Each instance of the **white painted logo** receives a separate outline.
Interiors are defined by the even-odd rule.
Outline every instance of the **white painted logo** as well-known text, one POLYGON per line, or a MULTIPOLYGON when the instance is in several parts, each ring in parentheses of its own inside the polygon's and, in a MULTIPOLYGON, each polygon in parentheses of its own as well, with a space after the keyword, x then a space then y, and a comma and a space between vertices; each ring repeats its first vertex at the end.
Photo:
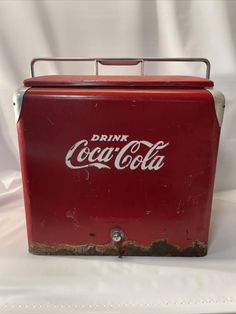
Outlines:
POLYGON ((162 151, 170 144, 161 140, 160 140, 155 143, 143 140, 134 140, 128 141, 128 135, 100 135, 94 134, 90 141, 93 142, 111 142, 112 145, 104 148, 97 146, 93 148, 89 148, 89 140, 83 139, 75 143, 68 151, 65 158, 65 162, 68 167, 72 169, 78 169, 91 167, 111 169, 111 165, 113 162, 114 167, 119 170, 127 168, 134 170, 138 168, 142 170, 153 170, 157 171, 163 167, 165 162, 165 156, 162 151), (116 147, 113 142, 126 142, 122 147, 116 147), (139 152, 145 150, 145 153, 139 152))

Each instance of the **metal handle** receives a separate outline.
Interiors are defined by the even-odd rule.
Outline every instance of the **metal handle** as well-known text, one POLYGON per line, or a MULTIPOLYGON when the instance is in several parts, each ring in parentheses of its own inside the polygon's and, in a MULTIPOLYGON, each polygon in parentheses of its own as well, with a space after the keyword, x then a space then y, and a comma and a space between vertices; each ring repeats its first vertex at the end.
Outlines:
POLYGON ((104 65, 119 66, 128 66, 137 65, 141 63, 141 75, 144 75, 144 61, 148 59, 132 58, 121 58, 117 59, 113 58, 100 58, 95 60, 96 64, 96 74, 97 76, 99 72, 98 65, 100 64, 104 65))
POLYGON ((144 68, 145 62, 195 62, 204 63, 206 66, 206 78, 209 79, 210 77, 210 72, 211 66, 209 60, 205 58, 65 58, 56 57, 52 58, 34 58, 31 62, 31 76, 33 77, 35 76, 35 72, 34 67, 35 63, 41 61, 76 61, 87 61, 94 62, 95 64, 95 73, 97 76, 99 72, 98 68, 99 64, 105 65, 120 66, 126 66, 137 65, 141 63, 141 75, 144 75, 144 68))

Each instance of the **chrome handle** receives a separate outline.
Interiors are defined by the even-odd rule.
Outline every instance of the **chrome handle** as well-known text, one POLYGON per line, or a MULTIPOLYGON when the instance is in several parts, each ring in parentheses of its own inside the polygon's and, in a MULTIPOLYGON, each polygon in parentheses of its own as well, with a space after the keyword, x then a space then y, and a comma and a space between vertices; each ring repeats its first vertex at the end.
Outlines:
POLYGON ((56 57, 52 58, 34 58, 31 62, 30 67, 31 65, 31 76, 34 77, 35 75, 35 71, 34 67, 36 62, 43 61, 54 61, 58 62, 65 61, 78 61, 80 62, 85 61, 94 62, 95 64, 95 74, 97 75, 99 74, 99 70, 98 68, 99 64, 105 65, 120 66, 126 66, 137 65, 141 63, 141 75, 144 75, 144 66, 146 62, 195 62, 204 63, 206 66, 206 78, 208 79, 210 78, 210 74, 211 66, 209 60, 205 58, 67 58, 56 57))
POLYGON ((141 75, 144 75, 144 59, 136 58, 121 58, 117 59, 113 58, 98 58, 100 59, 96 59, 96 67, 95 72, 97 76, 99 73, 98 65, 100 64, 104 65, 119 66, 128 66, 137 65, 141 63, 141 75))

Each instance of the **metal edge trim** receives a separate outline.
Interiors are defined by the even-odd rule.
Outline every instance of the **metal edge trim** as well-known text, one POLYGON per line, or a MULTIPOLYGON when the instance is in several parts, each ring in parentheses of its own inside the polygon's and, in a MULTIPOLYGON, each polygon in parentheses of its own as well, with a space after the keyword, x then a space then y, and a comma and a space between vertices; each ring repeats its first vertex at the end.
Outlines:
POLYGON ((21 113, 23 101, 23 98, 26 91, 32 87, 27 87, 23 86, 16 90, 16 91, 13 96, 13 102, 15 117, 15 122, 17 123, 19 119, 21 113))
POLYGON ((222 126, 224 112, 225 104, 225 98, 223 94, 219 91, 213 88, 205 88, 206 90, 212 94, 214 101, 215 111, 218 122, 220 127, 222 126))

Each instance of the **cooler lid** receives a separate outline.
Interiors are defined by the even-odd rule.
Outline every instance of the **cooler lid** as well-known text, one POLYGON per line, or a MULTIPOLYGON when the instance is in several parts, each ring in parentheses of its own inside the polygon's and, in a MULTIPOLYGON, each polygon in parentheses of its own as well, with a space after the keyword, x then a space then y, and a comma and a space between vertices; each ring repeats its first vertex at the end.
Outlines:
POLYGON ((198 88, 211 87, 214 85, 213 81, 204 78, 189 76, 159 75, 150 76, 144 75, 134 76, 121 76, 87 75, 83 76, 71 75, 51 75, 47 76, 40 76, 29 78, 24 81, 24 86, 29 87, 160 87, 164 88, 166 87, 177 88, 181 87, 192 88, 198 88))

